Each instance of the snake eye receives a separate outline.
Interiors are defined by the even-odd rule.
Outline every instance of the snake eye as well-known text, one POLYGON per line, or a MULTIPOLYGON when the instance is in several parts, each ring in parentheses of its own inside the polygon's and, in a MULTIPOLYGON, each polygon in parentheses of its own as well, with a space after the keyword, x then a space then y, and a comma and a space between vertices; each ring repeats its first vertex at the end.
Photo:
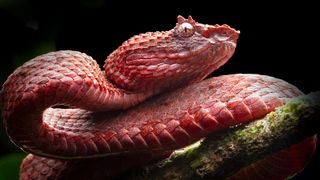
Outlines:
POLYGON ((182 37, 189 37, 193 35, 195 31, 194 32, 194 27, 189 23, 187 22, 183 22, 185 23, 180 24, 178 28, 178 34, 182 37))

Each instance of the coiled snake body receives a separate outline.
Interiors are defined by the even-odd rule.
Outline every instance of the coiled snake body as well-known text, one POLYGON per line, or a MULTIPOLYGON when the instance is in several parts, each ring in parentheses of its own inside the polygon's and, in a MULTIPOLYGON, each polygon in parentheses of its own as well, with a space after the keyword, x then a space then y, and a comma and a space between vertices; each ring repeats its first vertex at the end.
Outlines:
MULTIPOLYGON (((297 88, 281 80, 267 76, 248 74, 238 74, 216 77, 202 81, 206 76, 226 62, 234 52, 239 32, 226 25, 206 25, 195 22, 190 16, 187 20, 179 15, 177 25, 170 31, 140 34, 127 40, 106 59, 105 72, 102 72, 94 60, 85 54, 73 51, 58 51, 36 57, 18 68, 6 81, 1 92, 2 112, 7 132, 13 142, 25 151, 34 154, 27 156, 21 167, 20 179, 66 179, 70 178, 95 179, 112 177, 133 166, 147 163, 165 157, 173 150, 192 143, 204 137, 210 133, 259 118, 283 104, 283 98, 291 98, 302 94, 297 88)), ((312 137, 300 143, 249 166, 236 173, 232 178, 271 178, 282 179, 302 169, 314 151, 316 138, 312 137)))

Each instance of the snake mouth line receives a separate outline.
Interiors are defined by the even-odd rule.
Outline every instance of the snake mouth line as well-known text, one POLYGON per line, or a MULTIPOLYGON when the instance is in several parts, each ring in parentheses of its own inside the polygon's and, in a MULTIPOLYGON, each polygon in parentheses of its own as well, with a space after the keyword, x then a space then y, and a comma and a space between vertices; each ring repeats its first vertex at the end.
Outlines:
POLYGON ((219 54, 219 51, 223 51, 226 53, 220 53, 223 55, 216 58, 219 58, 215 60, 215 63, 214 63, 210 66, 214 68, 212 70, 213 72, 216 68, 217 69, 228 61, 229 57, 231 57, 233 54, 235 50, 236 45, 232 42, 224 42, 223 45, 217 46, 216 47, 212 49, 213 55, 214 56, 216 56, 216 54, 219 54))
POLYGON ((186 59, 190 59, 194 57, 200 56, 203 52, 207 51, 208 49, 212 47, 212 44, 209 43, 202 46, 200 48, 194 49, 191 51, 187 51, 176 53, 168 54, 159 56, 149 57, 144 56, 140 57, 140 55, 138 59, 132 59, 134 58, 129 56, 125 58, 125 61, 127 65, 137 65, 146 64, 153 65, 161 63, 170 64, 174 64, 178 62, 184 61, 186 59))
POLYGON ((185 59, 197 59, 202 53, 208 51, 210 48, 214 54, 218 53, 214 50, 216 49, 228 46, 228 50, 229 52, 233 51, 236 47, 236 43, 235 43, 231 41, 223 41, 225 42, 221 42, 209 43, 202 47, 191 53, 190 52, 186 53, 186 52, 172 54, 164 57, 156 57, 148 58, 142 57, 138 59, 132 60, 127 61, 127 57, 125 61, 127 65, 134 65, 136 66, 149 64, 148 65, 166 64, 169 65, 177 64, 184 64, 185 59))

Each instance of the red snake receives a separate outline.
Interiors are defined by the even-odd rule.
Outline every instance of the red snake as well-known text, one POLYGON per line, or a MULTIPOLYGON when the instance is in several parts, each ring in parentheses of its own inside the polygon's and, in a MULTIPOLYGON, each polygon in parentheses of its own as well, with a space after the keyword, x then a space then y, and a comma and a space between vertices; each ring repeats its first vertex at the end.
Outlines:
MULTIPOLYGON (((162 32, 150 32, 135 36, 126 41, 106 59, 103 72, 92 58, 83 53, 72 51, 58 51, 39 56, 27 62, 13 72, 4 84, 1 92, 2 112, 7 133, 12 141, 23 150, 32 154, 27 156, 21 166, 20 179, 103 179, 114 176, 134 166, 148 163, 165 157, 173 150, 195 142, 213 132, 260 118, 284 103, 283 99, 295 97, 302 94, 298 89, 282 80, 263 75, 245 74, 226 75, 201 81, 210 73, 224 64, 234 53, 239 32, 226 25, 207 25, 196 22, 189 16, 188 20, 178 15, 177 25, 171 30, 162 32)), ((316 138, 312 137, 300 143, 242 169, 231 178, 240 179, 264 178, 283 179, 303 169, 314 151, 316 138)))

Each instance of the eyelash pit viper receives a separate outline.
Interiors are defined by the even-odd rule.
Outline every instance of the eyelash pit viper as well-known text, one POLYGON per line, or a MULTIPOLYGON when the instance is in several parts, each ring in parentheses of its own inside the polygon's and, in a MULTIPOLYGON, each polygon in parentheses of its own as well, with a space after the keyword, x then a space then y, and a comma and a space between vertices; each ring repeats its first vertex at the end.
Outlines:
MULTIPOLYGON (((227 25, 208 25, 195 22, 190 15, 187 19, 178 15, 177 24, 172 30, 160 32, 150 32, 134 36, 125 42, 107 57, 104 67, 106 71, 101 71, 96 62, 86 54, 74 51, 56 51, 39 56, 27 62, 18 68, 8 77, 1 90, 1 108, 6 130, 12 142, 25 151, 32 153, 25 158, 21 166, 20 179, 101 179, 110 178, 132 167, 153 162, 168 156, 173 150, 183 147, 199 140, 214 132, 258 119, 284 104, 284 99, 296 97, 302 94, 297 88, 282 80, 268 76, 253 74, 241 74, 225 75, 204 80, 205 77, 228 61, 234 53, 239 33, 227 25)), ((244 168, 231 177, 235 179, 282 179, 302 170, 315 150, 316 137, 314 136, 244 168)))

